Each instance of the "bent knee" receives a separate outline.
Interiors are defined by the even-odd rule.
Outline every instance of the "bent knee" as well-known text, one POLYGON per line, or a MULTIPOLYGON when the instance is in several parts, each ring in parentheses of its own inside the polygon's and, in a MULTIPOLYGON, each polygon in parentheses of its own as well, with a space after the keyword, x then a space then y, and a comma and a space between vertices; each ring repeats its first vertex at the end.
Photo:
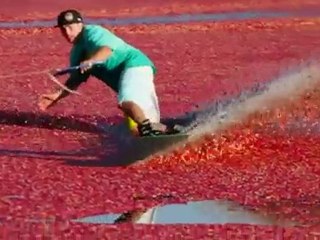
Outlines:
POLYGON ((135 107, 137 104, 135 102, 131 101, 123 101, 119 103, 118 102, 118 107, 121 109, 126 109, 135 107))

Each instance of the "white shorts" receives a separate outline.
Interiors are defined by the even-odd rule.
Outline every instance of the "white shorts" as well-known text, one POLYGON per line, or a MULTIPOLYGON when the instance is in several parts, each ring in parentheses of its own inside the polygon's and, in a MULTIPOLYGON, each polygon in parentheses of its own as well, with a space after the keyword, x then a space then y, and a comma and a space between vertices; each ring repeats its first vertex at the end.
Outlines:
POLYGON ((142 110, 146 117, 152 122, 156 123, 160 122, 160 113, 159 106, 154 84, 154 76, 153 69, 149 66, 143 66, 139 67, 135 67, 129 68, 123 71, 121 75, 119 84, 118 103, 120 104, 125 101, 131 101, 138 105, 142 110))

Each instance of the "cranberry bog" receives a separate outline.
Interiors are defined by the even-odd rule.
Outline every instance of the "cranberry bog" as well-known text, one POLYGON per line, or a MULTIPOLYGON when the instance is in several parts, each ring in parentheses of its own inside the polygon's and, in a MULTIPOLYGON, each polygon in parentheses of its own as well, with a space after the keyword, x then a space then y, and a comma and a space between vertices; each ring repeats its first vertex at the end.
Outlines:
POLYGON ((0 193, 1 239, 252 239, 317 239, 319 235, 319 187, 320 182, 319 145, 320 68, 318 64, 320 53, 320 16, 315 9, 320 5, 315 1, 271 1, 259 4, 255 1, 217 1, 216 5, 208 1, 193 1, 186 5, 180 1, 151 1, 132 3, 118 1, 115 5, 100 7, 105 4, 98 0, 88 3, 78 2, 74 5, 94 21, 126 17, 126 23, 119 25, 104 25, 144 51, 153 59, 158 68, 156 86, 164 118, 197 114, 199 123, 193 134, 198 137, 193 141, 172 151, 150 157, 138 164, 124 165, 121 152, 125 151, 109 131, 121 123, 121 114, 117 108, 115 94, 100 82, 92 78, 79 89, 81 96, 73 95, 44 113, 37 108, 38 95, 49 91, 56 86, 45 73, 48 69, 67 66, 69 47, 56 29, 49 26, 59 9, 72 6, 73 2, 48 5, 35 0, 26 6, 17 1, 5 1, 7 5, 0 12, 1 21, 0 38, 0 82, 2 90, 0 96, 0 172, 1 184, 0 193), (185 13, 200 17, 195 21, 156 23, 154 16, 168 17, 185 13), (148 18, 149 22, 130 24, 130 17, 148 18), (191 206, 193 212, 185 216, 190 209, 182 207, 191 206), (278 13, 266 17, 266 11, 278 13), (224 207, 228 201, 235 205, 224 207), (203 21, 204 12, 209 19, 203 21), (241 18, 234 19, 235 14, 241 18))

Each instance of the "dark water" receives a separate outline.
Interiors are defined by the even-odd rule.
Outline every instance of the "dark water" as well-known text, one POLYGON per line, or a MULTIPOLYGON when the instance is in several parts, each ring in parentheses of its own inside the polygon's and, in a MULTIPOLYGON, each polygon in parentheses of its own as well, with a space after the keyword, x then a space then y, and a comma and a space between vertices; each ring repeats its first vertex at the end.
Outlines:
POLYGON ((242 207, 230 202, 222 201, 204 200, 206 201, 201 201, 189 202, 185 204, 170 204, 162 206, 158 206, 150 209, 128 212, 124 214, 104 214, 84 217, 79 219, 75 219, 73 222, 101 224, 111 224, 125 222, 140 224, 250 224, 261 225, 284 226, 296 226, 293 222, 273 216, 266 216, 247 210, 242 207))
MULTIPOLYGON (((214 13, 183 14, 177 15, 154 16, 144 17, 120 18, 86 18, 86 22, 89 23, 117 26, 128 25, 151 24, 161 24, 178 23, 201 22, 219 22, 233 20, 243 20, 266 19, 280 18, 293 17, 315 17, 320 16, 320 9, 303 9, 305 10, 287 11, 270 11, 264 10, 248 11, 236 12, 214 13)), ((0 22, 0 28, 21 28, 44 27, 51 27, 55 25, 55 20, 35 20, 33 21, 4 21, 0 22)))

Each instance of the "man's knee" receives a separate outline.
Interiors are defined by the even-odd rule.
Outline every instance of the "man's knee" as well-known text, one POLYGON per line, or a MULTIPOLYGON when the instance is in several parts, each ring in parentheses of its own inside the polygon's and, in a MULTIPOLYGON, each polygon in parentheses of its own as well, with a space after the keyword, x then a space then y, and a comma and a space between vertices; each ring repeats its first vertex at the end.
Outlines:
POLYGON ((121 109, 125 109, 132 108, 136 105, 133 101, 123 101, 119 103, 118 102, 118 107, 121 109))
POLYGON ((140 123, 144 120, 148 119, 152 122, 160 122, 160 114, 158 109, 157 106, 151 105, 146 106, 141 104, 141 105, 138 104, 133 101, 124 101, 119 104, 118 105, 121 110, 129 115, 136 115, 132 117, 140 123))

